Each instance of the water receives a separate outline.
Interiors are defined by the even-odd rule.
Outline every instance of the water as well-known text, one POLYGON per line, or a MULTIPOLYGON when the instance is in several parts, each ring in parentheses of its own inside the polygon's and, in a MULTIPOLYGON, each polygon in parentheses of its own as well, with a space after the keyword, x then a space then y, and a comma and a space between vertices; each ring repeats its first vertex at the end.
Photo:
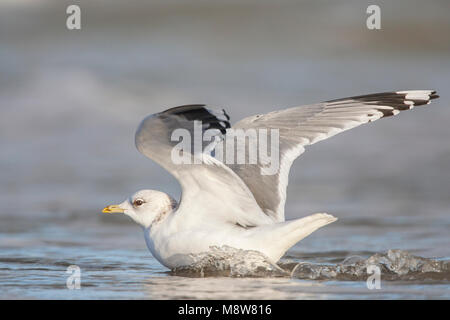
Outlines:
POLYGON ((208 276, 249 277, 289 277, 301 279, 324 280, 368 280, 368 274, 374 274, 373 269, 378 268, 376 273, 383 274, 384 279, 392 281, 401 280, 450 280, 450 261, 441 261, 414 256, 403 250, 390 250, 382 254, 378 253, 366 259, 359 256, 348 257, 340 264, 314 264, 302 261, 298 258, 289 261, 283 260, 275 264, 271 262, 262 254, 256 251, 237 249, 226 246, 221 247, 211 247, 209 251, 191 255, 193 262, 188 265, 176 268, 171 272, 176 275, 204 277, 208 276))
POLYGON ((288 1, 276 4, 247 1, 232 3, 189 1, 186 5, 128 2, 126 8, 118 0, 107 7, 80 1, 84 18, 82 31, 72 32, 65 29, 62 2, 15 1, 0 3, 0 204, 0 298, 89 299, 257 298, 262 299, 398 299, 450 298, 450 287, 447 262, 450 258, 450 127, 447 122, 450 117, 450 46, 446 38, 450 31, 445 1, 419 2, 402 1, 384 5, 383 32, 365 31, 361 14, 366 9, 357 1, 346 1, 338 6, 319 1, 309 5, 288 1), (441 98, 428 106, 346 132, 309 148, 294 165, 291 172, 286 212, 289 219, 327 211, 340 219, 316 232, 291 249, 277 266, 254 270, 245 264, 258 256, 239 255, 232 260, 212 259, 219 270, 196 268, 171 272, 160 265, 148 252, 140 228, 121 215, 101 215, 104 205, 120 202, 140 188, 160 189, 178 198, 180 191, 175 179, 134 150, 134 128, 145 115, 179 104, 204 103, 226 108, 233 121, 255 113, 346 96, 397 89, 436 88, 441 98), (381 290, 368 290, 364 270, 370 260, 381 267, 381 290), (70 290, 66 288, 67 266, 76 265, 81 269, 81 290, 70 290), (424 266, 437 269, 433 273, 419 271, 424 266), (400 273, 389 268, 401 265, 400 273), (235 263, 228 270, 226 261, 235 263))

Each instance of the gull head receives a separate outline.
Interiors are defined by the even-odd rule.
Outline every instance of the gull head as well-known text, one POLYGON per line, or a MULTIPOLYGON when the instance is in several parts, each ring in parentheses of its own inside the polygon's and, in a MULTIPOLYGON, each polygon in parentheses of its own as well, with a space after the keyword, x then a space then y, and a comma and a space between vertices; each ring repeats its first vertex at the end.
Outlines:
POLYGON ((103 213, 122 213, 128 216, 138 224, 145 228, 148 228, 164 219, 166 215, 174 210, 177 206, 177 202, 167 194, 156 190, 142 190, 137 192, 123 202, 117 205, 109 205, 102 210, 103 213))

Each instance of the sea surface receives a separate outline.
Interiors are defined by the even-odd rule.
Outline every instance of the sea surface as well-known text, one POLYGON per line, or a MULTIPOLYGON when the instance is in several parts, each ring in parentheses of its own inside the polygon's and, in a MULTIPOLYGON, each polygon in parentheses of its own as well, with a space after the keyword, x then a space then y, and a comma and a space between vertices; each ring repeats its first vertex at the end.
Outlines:
POLYGON ((19 1, 0 2, 0 299, 450 299, 450 291, 450 65, 448 1, 401 1, 382 5, 382 30, 370 31, 365 27, 366 5, 358 1, 276 1, 150 1, 144 4, 139 1, 80 1, 83 29, 69 32, 65 26, 66 1, 19 1), (134 149, 134 133, 142 117, 180 104, 199 103, 226 109, 233 123, 248 115, 354 95, 404 89, 436 89, 441 97, 430 105, 345 132, 308 148, 291 168, 286 211, 288 220, 326 211, 340 220, 319 230, 291 248, 276 267, 254 253, 236 252, 218 271, 204 265, 173 272, 160 265, 147 250, 141 228, 124 216, 101 214, 103 206, 121 202, 138 189, 158 189, 179 198, 181 189, 173 177, 134 149), (370 289, 367 284, 369 264, 380 267, 380 288, 370 289), (80 289, 70 289, 73 275, 71 265, 80 272, 80 289), (250 266, 240 262, 255 261, 250 266))

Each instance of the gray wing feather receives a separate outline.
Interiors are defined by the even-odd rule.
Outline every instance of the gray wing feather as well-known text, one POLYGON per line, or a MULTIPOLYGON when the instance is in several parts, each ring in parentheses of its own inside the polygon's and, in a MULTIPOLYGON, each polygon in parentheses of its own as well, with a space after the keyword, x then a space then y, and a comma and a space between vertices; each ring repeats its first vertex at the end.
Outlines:
POLYGON ((304 147, 365 123, 371 122, 381 118, 394 115, 404 110, 410 110, 415 106, 429 104, 430 100, 438 97, 433 90, 417 90, 411 91, 387 92, 353 97, 328 101, 321 103, 296 107, 270 113, 248 117, 238 122, 233 128, 238 129, 278 129, 280 141, 279 160, 279 169, 276 175, 261 175, 261 164, 229 164, 230 168, 245 182, 253 194, 258 204, 264 212, 278 221, 284 221, 284 210, 289 170, 294 160, 304 152, 304 147))

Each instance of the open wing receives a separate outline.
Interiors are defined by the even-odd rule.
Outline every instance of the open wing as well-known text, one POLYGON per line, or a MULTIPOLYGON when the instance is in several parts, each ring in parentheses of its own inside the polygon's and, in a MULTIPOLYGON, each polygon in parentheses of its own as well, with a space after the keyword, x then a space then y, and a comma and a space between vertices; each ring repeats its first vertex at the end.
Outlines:
POLYGON ((277 221, 284 221, 284 211, 289 170, 294 160, 305 151, 304 147, 328 138, 342 132, 366 123, 397 114, 401 111, 411 109, 415 106, 430 104, 430 100, 438 97, 433 90, 418 90, 380 93, 333 100, 311 105, 306 105, 249 117, 238 122, 233 129, 279 129, 279 171, 273 175, 263 175, 264 166, 260 164, 230 164, 229 166, 246 184, 253 194, 257 202, 266 214, 270 215, 277 221))
MULTIPOLYGON (((184 223, 227 222, 245 227, 259 225, 274 222, 271 218, 264 214, 256 202, 251 192, 242 180, 229 168, 209 155, 207 151, 213 149, 208 145, 212 142, 203 141, 202 137, 206 132, 213 133, 217 136, 223 135, 229 127, 228 117, 224 111, 218 112, 207 109, 204 105, 187 105, 174 108, 146 117, 141 123, 136 133, 135 140, 137 149, 143 154, 156 162, 172 174, 180 182, 182 189, 182 195, 177 213, 182 218, 184 223)), ((210 136, 213 141, 214 136, 210 136)))

